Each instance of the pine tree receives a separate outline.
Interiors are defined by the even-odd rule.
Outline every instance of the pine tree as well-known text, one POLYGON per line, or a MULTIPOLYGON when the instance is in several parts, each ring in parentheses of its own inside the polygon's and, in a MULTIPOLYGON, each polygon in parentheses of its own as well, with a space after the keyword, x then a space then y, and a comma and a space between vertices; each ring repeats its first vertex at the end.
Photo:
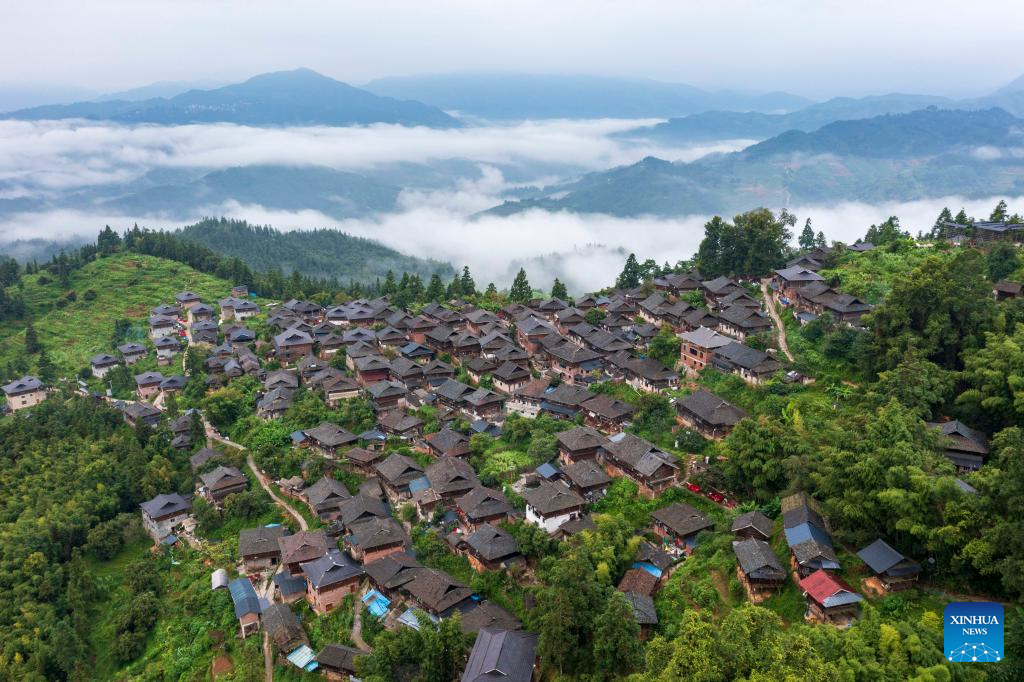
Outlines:
POLYGON ((807 218, 803 229, 798 239, 798 243, 800 248, 808 251, 814 248, 815 244, 815 234, 812 228, 812 223, 811 218, 807 218))
POLYGON ((556 277, 552 286, 551 294, 552 298, 563 300, 568 299, 568 294, 566 286, 556 277))
POLYGON ((931 237, 937 239, 942 239, 946 237, 948 229, 945 224, 953 221, 953 215, 948 207, 944 207, 937 218, 931 232, 931 237))
POLYGON ((38 339, 37 333, 32 324, 30 322, 26 328, 25 337, 25 353, 29 355, 33 355, 41 351, 42 347, 38 339))
POLYGON ((1000 200, 992 212, 989 219, 994 222, 1002 222, 1006 220, 1008 214, 1006 200, 1000 200))
POLYGON ((630 253, 622 271, 616 279, 616 287, 622 289, 635 288, 641 284, 642 276, 642 271, 635 254, 630 253))
POLYGON ((166 397, 164 404, 164 410, 167 416, 172 419, 179 417, 180 411, 175 393, 171 392, 166 397))
POLYGON ((819 231, 815 238, 815 247, 826 247, 827 243, 826 238, 823 231, 819 231))
POLYGON ((468 266, 464 266, 461 279, 461 288, 463 296, 474 296, 477 294, 475 282, 470 273, 468 266))
POLYGON ((509 297, 512 301, 523 304, 528 303, 532 296, 532 289, 529 283, 524 269, 521 268, 516 276, 509 293, 509 297))
POLYGON ((120 236, 107 225, 100 233, 97 240, 97 247, 101 256, 106 256, 112 254, 120 247, 121 241, 120 236))
POLYGON ((635 620, 631 606, 621 592, 613 591, 609 597, 606 606, 594 621, 594 657, 595 669, 600 671, 608 678, 622 678, 639 667, 643 659, 643 649, 639 639, 640 629, 635 620))
POLYGON ((454 275, 452 282, 448 286, 446 290, 446 298, 449 300, 454 300, 462 297, 463 293, 461 285, 461 280, 458 274, 454 275))
POLYGON ((50 357, 48 351, 44 348, 40 348, 37 363, 38 378, 45 384, 52 384, 56 377, 57 370, 50 357))
POLYGON ((495 301, 498 297, 498 293, 495 284, 492 282, 487 285, 485 296, 489 301, 495 301))
POLYGON ((198 410, 194 410, 191 414, 189 430, 191 440, 193 445, 206 443, 206 433, 202 418, 198 410))
POLYGON ((433 302, 441 302, 445 295, 445 288, 438 273, 434 273, 431 278, 425 293, 426 299, 433 302))
POLYGON ((953 220, 956 223, 962 225, 969 225, 973 223, 973 219, 969 218, 963 208, 958 212, 953 220))

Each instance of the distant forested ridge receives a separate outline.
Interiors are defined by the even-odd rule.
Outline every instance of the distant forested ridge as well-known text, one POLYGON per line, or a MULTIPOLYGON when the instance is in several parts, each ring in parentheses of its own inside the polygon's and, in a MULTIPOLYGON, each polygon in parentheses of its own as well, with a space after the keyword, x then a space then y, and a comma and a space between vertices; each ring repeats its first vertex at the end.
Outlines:
POLYGON ((179 230, 177 234, 186 239, 206 246, 223 256, 239 258, 255 270, 268 271, 279 269, 286 273, 297 271, 308 277, 334 279, 343 282, 371 283, 386 276, 387 272, 416 274, 427 278, 436 273, 444 277, 451 277, 455 272, 450 264, 403 255, 375 241, 353 236, 333 229, 323 229, 283 232, 267 226, 254 226, 246 222, 221 218, 205 220, 179 230))
POLYGON ((306 69, 262 74, 243 82, 209 90, 190 90, 170 98, 159 97, 143 100, 107 100, 35 107, 8 113, 2 117, 25 120, 83 119, 111 121, 130 124, 147 123, 166 125, 178 125, 196 123, 230 123, 259 126, 300 125, 323 125, 342 126, 380 123, 447 128, 460 126, 461 122, 437 108, 419 102, 380 96, 306 69))
POLYGON ((624 216, 742 212, 753 205, 825 204, 838 201, 908 201, 955 195, 984 198, 995 194, 1016 195, 1024 191, 1024 161, 1011 151, 1024 145, 1024 121, 1000 109, 969 111, 926 109, 910 113, 834 122, 812 132, 791 130, 735 153, 708 156, 690 163, 675 163, 651 156, 637 163, 587 175, 574 182, 545 187, 545 196, 502 204, 489 212, 499 215, 509 215, 533 208, 624 216))

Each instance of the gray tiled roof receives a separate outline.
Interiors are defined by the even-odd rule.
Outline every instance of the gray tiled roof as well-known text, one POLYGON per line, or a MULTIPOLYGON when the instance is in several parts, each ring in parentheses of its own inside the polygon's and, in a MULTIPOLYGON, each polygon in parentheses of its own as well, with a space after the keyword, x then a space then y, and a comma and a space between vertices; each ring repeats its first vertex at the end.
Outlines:
POLYGON ((518 630, 497 630, 483 627, 478 634, 460 682, 492 682, 499 680, 506 682, 530 682, 535 664, 538 635, 518 630))

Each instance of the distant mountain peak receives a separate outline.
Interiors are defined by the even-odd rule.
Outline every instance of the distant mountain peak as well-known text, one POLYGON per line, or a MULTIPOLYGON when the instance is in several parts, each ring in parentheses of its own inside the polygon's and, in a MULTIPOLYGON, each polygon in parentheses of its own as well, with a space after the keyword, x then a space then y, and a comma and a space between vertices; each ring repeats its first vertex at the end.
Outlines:
POLYGON ((1024 74, 1023 74, 1012 81, 1001 87, 992 93, 994 95, 1003 95, 1021 92, 1024 92, 1024 74))
POLYGON ((12 112, 3 117, 27 120, 46 120, 76 118, 91 120, 106 120, 123 123, 147 123, 171 125, 202 123, 231 123, 260 126, 303 125, 365 125, 378 123, 445 128, 460 127, 462 122, 437 108, 420 102, 377 95, 306 68, 255 75, 243 82, 210 89, 192 89, 169 98, 157 97, 135 101, 121 100, 82 102, 66 105, 41 106, 12 112))

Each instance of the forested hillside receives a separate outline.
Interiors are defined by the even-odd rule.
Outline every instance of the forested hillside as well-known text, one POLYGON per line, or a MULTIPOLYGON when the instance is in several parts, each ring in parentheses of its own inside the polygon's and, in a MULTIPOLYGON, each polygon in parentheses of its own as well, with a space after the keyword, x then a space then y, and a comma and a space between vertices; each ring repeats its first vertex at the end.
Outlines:
POLYGON ((812 132, 791 130, 735 153, 708 156, 686 164, 649 156, 637 163, 583 176, 579 180, 547 187, 543 197, 507 202, 491 210, 493 214, 508 215, 535 208, 627 216, 731 213, 747 210, 752 206, 824 205, 838 201, 887 202, 947 196, 989 197, 995 195, 1017 195, 1023 190, 1024 163, 1012 154, 988 156, 976 152, 983 148, 1012 148, 1022 144, 1021 120, 999 109, 976 111, 949 111, 929 109, 904 114, 835 122, 812 132))
POLYGON ((283 232, 268 226, 253 226, 244 221, 209 219, 178 231, 178 235, 211 248, 224 256, 240 258, 255 269, 267 271, 279 269, 286 274, 296 270, 307 276, 332 279, 345 283, 351 282, 371 283, 378 279, 383 279, 389 270, 395 273, 409 272, 427 278, 436 273, 447 279, 455 273, 451 265, 404 255, 377 242, 330 229, 308 230, 283 232))

